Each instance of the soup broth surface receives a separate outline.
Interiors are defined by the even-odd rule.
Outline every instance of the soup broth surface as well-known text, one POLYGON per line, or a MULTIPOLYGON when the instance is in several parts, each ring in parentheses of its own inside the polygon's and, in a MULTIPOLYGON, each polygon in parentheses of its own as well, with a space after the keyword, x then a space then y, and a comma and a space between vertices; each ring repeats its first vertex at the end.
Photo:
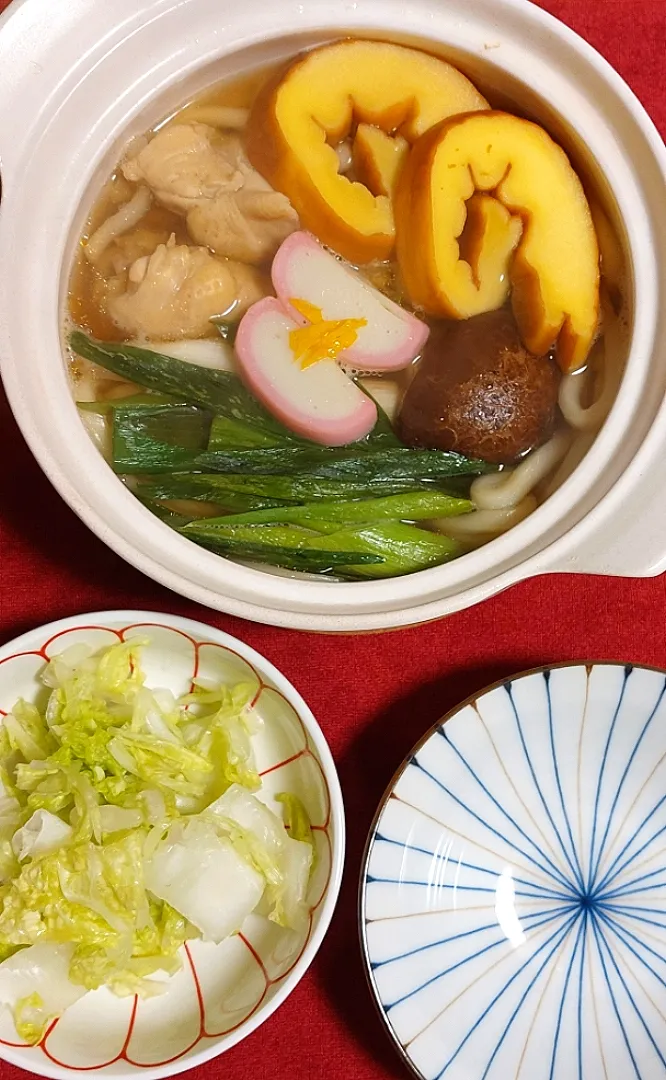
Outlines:
MULTIPOLYGON (((418 65, 440 61, 418 51, 375 42, 344 42, 349 51, 359 44, 399 50, 379 58, 404 74, 405 90, 378 102, 379 90, 343 56, 330 85, 312 68, 313 117, 291 86, 301 59, 212 86, 130 143, 94 202, 71 268, 64 330, 72 386, 85 427, 123 482, 166 523, 211 551, 269 569, 357 580, 411 572, 449 560, 493 539, 528 516, 568 477, 590 447, 611 408, 622 374, 631 317, 623 246, 602 179, 560 125, 525 102, 463 79, 462 101, 485 93, 487 107, 429 123, 428 71, 418 65), (538 189, 503 194, 504 185, 530 167, 534 186, 564 191, 597 247, 600 275, 594 287, 572 248, 570 268, 548 263, 557 221, 541 221, 538 189), (582 361, 563 361, 566 340, 576 338, 576 311, 537 353, 526 344, 526 328, 545 321, 558 274, 598 290, 598 326, 582 361), (420 193, 446 155, 471 178, 457 218, 442 195, 437 222, 451 222, 455 275, 435 224, 427 233, 420 193), (493 138, 507 141, 508 167, 492 182, 479 164, 470 119, 495 124, 493 138), (371 221, 395 223, 398 244, 382 251, 371 221), (456 131, 473 146, 468 164, 453 141, 456 131), (420 347, 395 360, 412 338, 420 347), (484 289, 494 300, 483 308, 484 289)), ((571 228, 564 199, 562 233, 571 228)))

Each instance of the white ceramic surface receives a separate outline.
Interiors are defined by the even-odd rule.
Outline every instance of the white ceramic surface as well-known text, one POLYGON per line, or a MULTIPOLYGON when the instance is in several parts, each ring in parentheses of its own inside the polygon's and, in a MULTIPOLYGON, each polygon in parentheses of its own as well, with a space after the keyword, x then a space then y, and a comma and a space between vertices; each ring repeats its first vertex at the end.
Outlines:
POLYGON ((666 316, 657 301, 664 292, 666 151, 649 118, 618 75, 583 41, 528 0, 385 0, 280 0, 112 0, 67 0, 15 0, 0 20, 0 166, 4 195, 0 213, 0 367, 14 413, 37 459, 64 498, 95 532, 126 559, 162 583, 209 606, 268 623, 331 631, 380 629, 436 618, 482 599, 533 573, 563 570, 642 575, 657 574, 666 566, 666 506, 659 489, 659 471, 666 445, 666 316), (242 568, 194 546, 156 519, 123 488, 90 444, 71 400, 59 343, 59 319, 73 246, 100 179, 107 174, 129 136, 145 128, 190 95, 220 79, 345 33, 404 37, 408 26, 411 41, 444 52, 498 91, 517 92, 535 113, 561 125, 603 176, 624 223, 637 301, 627 373, 611 416, 581 466, 544 506, 502 538, 448 565, 389 581, 335 584, 242 568))
POLYGON ((454 712, 415 749, 388 793, 371 836, 361 889, 361 933, 372 989, 389 1030, 415 1073, 426 1080, 638 1080, 663 1076, 666 1065, 666 775, 666 674, 646 668, 601 665, 561 667, 518 677, 487 691, 454 712))
POLYGON ((0 717, 10 710, 19 695, 31 701, 41 689, 39 674, 48 659, 78 641, 102 646, 137 635, 150 639, 141 656, 148 686, 168 688, 177 694, 188 692, 194 674, 216 681, 257 683, 255 706, 265 723, 253 743, 263 784, 259 797, 276 809, 273 796, 286 789, 300 796, 309 812, 316 841, 317 861, 309 890, 310 920, 302 934, 283 929, 256 915, 248 916, 239 934, 217 946, 193 940, 184 947, 182 970, 169 981, 166 993, 152 999, 118 998, 104 988, 87 994, 49 1027, 38 1047, 22 1046, 9 1012, 0 1006, 0 1057, 29 1071, 56 1078, 89 1075, 156 1078, 168 1076, 202 1063, 230 1048, 259 1027, 289 995, 310 965, 330 923, 339 890, 344 858, 344 818, 342 797, 332 756, 315 718, 295 689, 267 660, 241 642, 205 624, 167 615, 136 611, 114 611, 74 617, 33 630, 0 649, 0 717))

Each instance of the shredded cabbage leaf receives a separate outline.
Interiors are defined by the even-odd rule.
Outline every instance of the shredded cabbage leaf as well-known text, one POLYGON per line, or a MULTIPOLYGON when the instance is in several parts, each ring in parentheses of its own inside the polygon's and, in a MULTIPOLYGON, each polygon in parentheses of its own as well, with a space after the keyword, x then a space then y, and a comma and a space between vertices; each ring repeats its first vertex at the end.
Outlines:
POLYGON ((312 862, 311 834, 306 812, 297 797, 284 794, 285 822, 254 796, 262 788, 251 743, 262 722, 253 707, 253 685, 211 686, 199 680, 179 699, 168 691, 146 687, 140 652, 148 641, 136 638, 96 651, 80 644, 48 662, 41 678, 49 692, 44 709, 20 699, 0 727, 0 1002, 12 1009, 18 1033, 28 1042, 38 1042, 51 1021, 88 990, 105 986, 119 996, 137 994, 147 998, 166 989, 165 978, 181 968, 180 948, 190 938, 218 940, 237 932, 249 911, 263 912, 280 925, 298 930, 307 919, 306 894, 312 862), (63 964, 67 974, 59 994, 43 990, 63 983, 63 964))
POLYGON ((85 993, 85 988, 74 985, 68 977, 69 967, 73 950, 73 945, 40 943, 21 950, 0 965, 0 1002, 12 1010, 18 1035, 28 1043, 37 1042, 46 1026, 85 993))
POLYGON ((237 851, 263 876, 265 883, 264 897, 268 918, 282 926, 301 930, 307 919, 305 897, 312 865, 313 845, 289 837, 280 819, 255 796, 239 785, 233 785, 205 811, 207 820, 214 821, 219 831, 227 836, 237 851))
POLYGON ((276 800, 284 806, 284 824, 291 838, 314 846, 310 819, 307 811, 301 799, 293 793, 283 792, 275 796, 276 800))

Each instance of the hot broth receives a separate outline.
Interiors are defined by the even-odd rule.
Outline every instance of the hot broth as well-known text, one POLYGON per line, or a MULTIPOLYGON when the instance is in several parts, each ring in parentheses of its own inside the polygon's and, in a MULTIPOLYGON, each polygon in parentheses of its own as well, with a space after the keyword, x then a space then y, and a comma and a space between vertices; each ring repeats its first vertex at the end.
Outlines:
POLYGON ((369 578, 406 573, 449 560, 499 535, 531 513, 570 473, 591 444, 611 407, 622 372, 629 318, 621 245, 603 201, 598 177, 584 172, 580 151, 572 145, 569 161, 552 137, 504 97, 482 92, 454 67, 419 51, 377 42, 340 42, 303 55, 288 65, 216 85, 131 142, 93 207, 71 270, 67 322, 72 383, 84 422, 116 472, 155 514, 198 544, 243 561, 342 578, 369 578), (298 80, 311 87, 306 103, 298 80))

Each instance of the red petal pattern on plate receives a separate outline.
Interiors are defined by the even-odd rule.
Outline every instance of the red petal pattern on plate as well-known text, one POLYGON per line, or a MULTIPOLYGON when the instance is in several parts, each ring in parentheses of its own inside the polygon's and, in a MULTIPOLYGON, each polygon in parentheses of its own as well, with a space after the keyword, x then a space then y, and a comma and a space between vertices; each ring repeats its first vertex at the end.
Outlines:
MULTIPOLYGON (((78 1072, 95 1072, 122 1060, 137 1069, 163 1066, 184 1057, 203 1040, 221 1038, 245 1023, 297 964, 310 940, 314 915, 326 892, 332 871, 332 847, 330 833, 331 801, 326 777, 310 742, 303 720, 281 692, 263 682, 259 673, 242 655, 213 641, 198 641, 182 630, 159 623, 140 623, 117 630, 97 625, 87 625, 60 632, 45 641, 39 650, 15 654, 0 662, 0 715, 5 715, 14 704, 8 689, 19 680, 7 678, 12 662, 21 666, 21 677, 35 682, 44 663, 77 639, 102 645, 134 637, 177 636, 193 648, 187 667, 180 659, 174 666, 189 684, 200 675, 226 682, 256 680, 257 689, 252 706, 275 717, 274 743, 290 751, 276 761, 261 761, 261 777, 270 778, 268 794, 284 790, 283 769, 289 776, 302 760, 317 771, 321 794, 320 805, 309 805, 319 860, 311 884, 309 925, 306 932, 276 945, 279 935, 294 933, 269 926, 263 935, 257 931, 258 917, 250 916, 240 934, 216 947, 193 941, 184 947, 184 970, 173 978, 181 984, 190 977, 195 1015, 175 1027, 184 1036, 189 1025, 191 1034, 185 1045, 171 1046, 171 1053, 159 1058, 132 1044, 153 1010, 164 1017, 164 995, 145 1001, 132 998, 121 1044, 116 1054, 103 1061, 89 1064, 63 1060, 57 1037, 60 1027, 73 1025, 80 1029, 75 1013, 94 996, 104 995, 105 1008, 119 1001, 103 989, 87 995, 69 1009, 64 1018, 53 1022, 36 1048, 0 1036, 0 1045, 42 1054, 59 1067, 78 1072), (227 949, 227 965, 243 967, 238 951, 240 944, 257 967, 246 969, 224 996, 212 975, 221 968, 215 951, 227 949), (212 1031, 206 1022, 216 1020, 222 1027, 212 1031)), ((160 1021, 165 1030, 162 1036, 154 1034, 154 1023, 150 1029, 164 1051, 164 1034, 173 1035, 174 1018, 160 1021)), ((174 663, 152 665, 169 673, 173 679, 174 663)), ((144 653, 151 683, 150 644, 144 653)), ((181 1003, 174 1011, 183 1018, 185 1011, 181 1003)), ((73 1042, 68 1033, 64 1043, 71 1048, 73 1042)), ((84 1040, 79 1045, 83 1055, 88 1043, 84 1040)))
MULTIPOLYGON (((126 1054, 133 1030, 139 1002, 138 998, 134 997, 127 1001, 129 1008, 129 1016, 125 1023, 124 1032, 120 1031, 118 1040, 119 1046, 117 1052, 92 1064, 71 1064, 63 1061, 59 1053, 59 1046, 50 1046, 51 1042, 56 1041, 64 1026, 62 1020, 55 1020, 49 1027, 40 1044, 40 1048, 48 1059, 60 1067, 78 1071, 93 1072, 107 1067, 121 1060, 127 1060, 126 1054)), ((104 1037, 108 1038, 108 1010, 106 1008, 104 1037)), ((69 1032, 64 1036, 63 1043, 69 1045, 69 1032)), ((103 991, 96 991, 95 994, 101 994, 103 991)))

